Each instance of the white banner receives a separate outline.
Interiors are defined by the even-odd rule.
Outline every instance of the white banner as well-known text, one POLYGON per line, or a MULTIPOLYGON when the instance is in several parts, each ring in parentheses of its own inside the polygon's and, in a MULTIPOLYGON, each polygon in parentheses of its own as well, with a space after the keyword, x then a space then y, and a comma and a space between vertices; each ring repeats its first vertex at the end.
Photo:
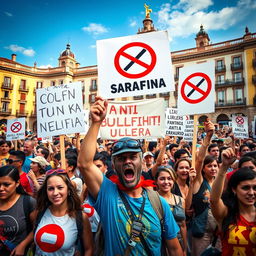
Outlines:
POLYGON ((7 120, 7 125, 6 140, 12 141, 15 140, 24 139, 25 137, 25 118, 16 118, 18 119, 13 119, 7 120))
POLYGON ((105 98, 109 99, 113 98, 134 96, 167 92, 174 91, 174 83, 168 37, 167 31, 159 31, 157 32, 147 33, 128 36, 97 41, 97 56, 98 70, 99 94, 105 98))
POLYGON ((100 130, 101 138, 104 139, 118 139, 124 137, 130 137, 140 139, 144 139, 147 137, 156 138, 163 137, 165 132, 165 112, 164 99, 158 99, 123 102, 109 102, 108 110, 107 115, 101 126, 100 130))
POLYGON ((178 136, 183 137, 184 135, 185 122, 186 118, 187 117, 178 115, 178 111, 177 108, 167 108, 166 111, 166 135, 171 136, 178 136))
POLYGON ((232 115, 232 129, 235 137, 243 139, 243 138, 247 138, 249 137, 248 130, 248 117, 244 116, 234 115, 232 115))
POLYGON ((215 66, 214 61, 210 61, 200 64, 191 65, 180 69, 179 81, 178 92, 178 115, 187 115, 207 113, 211 113, 215 111, 215 66))
POLYGON ((191 141, 191 142, 193 141, 194 125, 194 120, 185 120, 185 124, 184 133, 183 139, 189 142, 191 141))
POLYGON ((38 89, 36 90, 37 106, 37 131, 38 137, 44 137, 75 133, 84 132, 85 128, 83 108, 82 99, 82 87, 80 82, 76 82, 65 85, 55 86, 44 88, 38 89))

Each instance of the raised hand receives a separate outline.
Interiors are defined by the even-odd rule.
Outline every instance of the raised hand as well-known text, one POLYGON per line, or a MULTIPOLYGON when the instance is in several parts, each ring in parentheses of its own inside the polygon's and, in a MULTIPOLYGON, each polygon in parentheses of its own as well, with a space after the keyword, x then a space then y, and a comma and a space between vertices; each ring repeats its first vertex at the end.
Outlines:
POLYGON ((236 156, 234 150, 231 148, 227 148, 229 149, 223 150, 222 155, 222 166, 227 167, 228 167, 236 160, 236 156))
POLYGON ((98 96, 96 98, 96 102, 92 105, 90 111, 90 115, 93 123, 94 122, 102 122, 104 119, 107 113, 107 110, 108 102, 102 98, 98 96))

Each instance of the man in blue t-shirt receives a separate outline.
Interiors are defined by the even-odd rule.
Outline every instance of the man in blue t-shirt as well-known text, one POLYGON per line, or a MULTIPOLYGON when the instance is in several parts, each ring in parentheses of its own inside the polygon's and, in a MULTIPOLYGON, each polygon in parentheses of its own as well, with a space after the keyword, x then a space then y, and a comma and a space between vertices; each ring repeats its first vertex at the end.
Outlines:
POLYGON ((104 233, 105 250, 104 255, 110 256, 117 255, 126 255, 128 250, 130 255, 161 255, 162 237, 165 241, 168 252, 172 255, 178 256, 183 255, 177 236, 179 229, 174 219, 168 204, 163 198, 160 198, 164 213, 163 224, 163 229, 161 229, 160 221, 149 200, 148 195, 144 188, 143 179, 141 178, 142 162, 142 150, 139 141, 131 138, 123 138, 113 144, 112 149, 112 163, 117 176, 111 179, 114 183, 107 179, 93 162, 94 155, 96 150, 97 136, 102 122, 106 116, 108 103, 100 97, 97 97, 96 102, 92 105, 90 113, 92 122, 87 134, 82 144, 78 159, 78 165, 83 176, 90 194, 90 199, 93 206, 100 215, 102 226, 104 233), (138 236, 131 232, 134 219, 138 221, 143 226, 138 236), (128 214, 124 201, 127 201, 131 209, 128 214), (122 199, 123 196, 126 200, 122 199))
POLYGON ((34 142, 31 140, 26 140, 24 143, 24 152, 26 157, 22 167, 22 171, 26 173, 28 173, 30 169, 31 160, 30 159, 34 157, 34 142))

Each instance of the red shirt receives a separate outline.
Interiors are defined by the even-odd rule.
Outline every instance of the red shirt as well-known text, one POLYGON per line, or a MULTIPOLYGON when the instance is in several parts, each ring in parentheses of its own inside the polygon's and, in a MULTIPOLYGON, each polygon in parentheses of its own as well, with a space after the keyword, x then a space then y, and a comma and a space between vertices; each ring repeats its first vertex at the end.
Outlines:
POLYGON ((32 190, 31 185, 29 181, 29 179, 26 173, 24 171, 20 176, 20 182, 22 186, 25 191, 25 192, 30 193, 32 193, 32 190))
POLYGON ((240 215, 239 219, 237 221, 237 225, 230 225, 229 228, 227 236, 223 237, 222 238, 222 256, 255 256, 256 254, 256 222, 248 222, 245 218, 240 215))

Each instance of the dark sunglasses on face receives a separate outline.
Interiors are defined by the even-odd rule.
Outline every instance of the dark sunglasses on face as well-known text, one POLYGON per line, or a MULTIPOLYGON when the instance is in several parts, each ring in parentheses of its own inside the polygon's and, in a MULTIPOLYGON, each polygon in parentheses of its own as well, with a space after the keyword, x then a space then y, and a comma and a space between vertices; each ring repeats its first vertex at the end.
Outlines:
POLYGON ((115 153, 124 148, 128 148, 127 147, 131 149, 138 149, 140 148, 141 150, 141 146, 139 141, 134 139, 129 139, 127 140, 114 142, 112 146, 112 153, 115 153))
POLYGON ((22 160, 16 160, 10 159, 6 159, 6 162, 9 164, 13 164, 14 162, 18 162, 22 160))
POLYGON ((48 176, 54 174, 67 174, 67 172, 65 170, 61 169, 52 169, 46 172, 46 176, 48 176))

